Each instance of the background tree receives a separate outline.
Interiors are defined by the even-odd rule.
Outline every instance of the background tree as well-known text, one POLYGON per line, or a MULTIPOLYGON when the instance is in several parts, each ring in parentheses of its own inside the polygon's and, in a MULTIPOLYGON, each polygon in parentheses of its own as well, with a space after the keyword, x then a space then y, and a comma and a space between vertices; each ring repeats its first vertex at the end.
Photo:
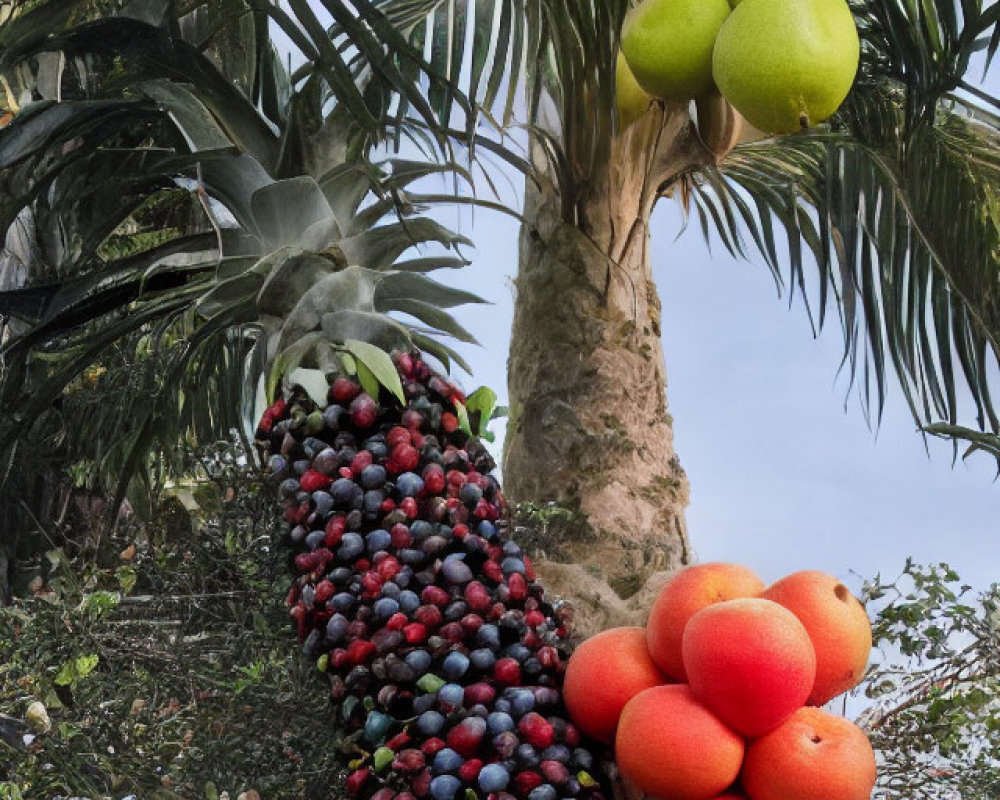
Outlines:
POLYGON ((0 398, 6 530, 45 529, 50 521, 34 494, 24 491, 46 473, 44 441, 60 468, 73 464, 91 486, 142 507, 143 481, 153 467, 182 472, 177 443, 183 439, 206 442, 239 430, 249 459, 258 388, 263 379, 269 392, 299 366, 338 366, 347 341, 378 376, 389 359, 363 348, 372 341, 385 349, 421 346, 448 364, 454 353, 439 337, 472 338, 442 308, 478 299, 433 281, 426 273, 468 263, 457 248, 468 242, 422 214, 429 205, 449 201, 452 193, 422 194, 411 187, 431 175, 467 181, 467 172, 453 161, 451 139, 428 129, 435 119, 417 87, 417 78, 432 72, 408 49, 398 61, 385 61, 381 46, 362 39, 368 54, 338 33, 329 33, 304 3, 295 19, 271 4, 130 2, 100 4, 55 0, 19 8, 3 26, 8 125, 0 137, 0 166, 7 182, 0 224, 10 229, 5 273, 19 285, 0 298, 7 331, 0 398), (313 70, 291 76, 270 39, 269 25, 283 27, 313 64, 313 70), (97 407, 72 390, 80 380, 99 380, 120 397, 114 407, 97 407), (408 135, 437 158, 390 158, 391 150, 408 135), (389 320, 388 312, 405 313, 410 321, 389 320))
POLYGON ((899 577, 886 581, 879 576, 865 585, 865 598, 874 621, 873 630, 877 656, 862 688, 870 702, 857 721, 866 728, 881 758, 878 797, 889 799, 995 798, 1000 792, 1000 666, 997 644, 1000 639, 1000 583, 977 596, 947 564, 919 565, 908 559, 899 577))

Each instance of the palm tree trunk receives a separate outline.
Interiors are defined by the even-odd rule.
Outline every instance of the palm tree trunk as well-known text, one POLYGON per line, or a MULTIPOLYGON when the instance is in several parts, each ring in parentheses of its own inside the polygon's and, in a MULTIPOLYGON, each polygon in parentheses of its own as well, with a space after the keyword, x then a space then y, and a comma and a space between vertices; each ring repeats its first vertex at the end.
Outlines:
MULTIPOLYGON (((687 479, 673 448, 672 420, 666 406, 666 372, 661 341, 660 304, 650 268, 649 217, 659 189, 650 192, 652 150, 642 141, 647 129, 627 134, 605 174, 597 177, 572 222, 565 221, 565 207, 553 193, 535 192, 529 199, 527 217, 532 222, 522 228, 508 382, 511 409, 503 471, 506 493, 521 506, 524 532, 543 554, 537 569, 548 590, 573 602, 575 631, 582 635, 620 624, 641 624, 641 610, 669 572, 691 559, 683 511, 690 500, 687 479)), ((698 152, 687 125, 671 130, 667 124, 661 134, 672 136, 668 171, 659 164, 659 174, 677 176, 698 152)))

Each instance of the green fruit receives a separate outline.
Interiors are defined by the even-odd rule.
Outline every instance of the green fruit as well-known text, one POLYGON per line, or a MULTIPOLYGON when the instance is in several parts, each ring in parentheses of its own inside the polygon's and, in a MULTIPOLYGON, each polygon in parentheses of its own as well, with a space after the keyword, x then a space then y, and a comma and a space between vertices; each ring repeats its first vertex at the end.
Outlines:
POLYGON ((644 0, 627 16, 622 34, 622 50, 638 83, 648 94, 668 100, 691 100, 714 90, 712 74, 712 50, 718 31, 731 12, 729 0, 644 0))
POLYGON ((716 41, 713 62, 714 78, 722 94, 753 126, 770 133, 788 133, 819 123, 833 114, 848 94, 857 71, 860 52, 859 35, 852 15, 844 0, 743 0, 722 27, 716 41))
POLYGON ((621 128, 623 130, 643 116, 653 99, 642 88, 635 79, 622 53, 619 52, 617 61, 616 82, 616 98, 621 128))

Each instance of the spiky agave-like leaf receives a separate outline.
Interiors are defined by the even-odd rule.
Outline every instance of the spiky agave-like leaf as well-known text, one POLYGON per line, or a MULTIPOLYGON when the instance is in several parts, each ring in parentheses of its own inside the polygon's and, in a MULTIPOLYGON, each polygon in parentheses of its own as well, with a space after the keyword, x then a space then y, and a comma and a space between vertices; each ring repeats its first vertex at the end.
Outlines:
MULTIPOLYGON (((309 152, 313 137, 340 141, 338 169, 366 161, 378 135, 343 112, 343 101, 323 117, 334 84, 312 81, 284 97, 277 62, 263 57, 256 62, 257 85, 247 90, 248 61, 233 54, 210 59, 211 39, 189 44, 146 20, 98 19, 72 29, 48 31, 6 55, 7 63, 24 62, 37 51, 67 54, 64 64, 92 64, 93 70, 63 81, 61 102, 25 106, 0 134, 0 159, 12 191, 5 197, 8 222, 27 210, 36 222, 43 261, 34 265, 26 288, 0 296, 3 313, 16 314, 27 328, 6 344, 1 389, 4 407, 14 410, 0 432, 8 465, 27 429, 48 413, 82 372, 131 341, 149 342, 136 368, 158 365, 150 381, 126 381, 118 408, 96 410, 94 437, 108 443, 107 474, 120 470, 119 492, 157 444, 170 447, 181 431, 218 435, 234 427, 234 410, 253 407, 246 397, 266 368, 267 331, 280 328, 256 302, 268 258, 283 260, 289 247, 308 244, 323 258, 341 254, 341 221, 352 231, 344 247, 358 263, 372 263, 374 271, 391 267, 400 255, 427 240, 451 247, 467 241, 420 217, 402 199, 410 182, 449 167, 370 166, 344 198, 344 182, 325 172, 277 181, 274 171, 326 163, 288 155, 309 152), (190 191, 197 212, 165 242, 110 263, 105 255, 109 233, 133 242, 138 211, 158 213, 158 197, 178 189, 190 191), (212 308, 205 296, 218 298, 229 291, 228 302, 212 308), (236 64, 242 77, 223 74, 220 65, 236 64), (233 390, 238 385, 244 398, 237 403, 233 390)), ((428 255, 417 268, 455 267, 467 259, 428 255)), ((205 26, 184 16, 173 20, 196 39, 205 26)), ((381 102, 360 77, 365 102, 377 113, 381 102)), ((346 309, 327 305, 317 317, 312 331, 322 336, 321 316, 346 309)), ((384 317, 391 309, 370 309, 364 313, 384 317)))

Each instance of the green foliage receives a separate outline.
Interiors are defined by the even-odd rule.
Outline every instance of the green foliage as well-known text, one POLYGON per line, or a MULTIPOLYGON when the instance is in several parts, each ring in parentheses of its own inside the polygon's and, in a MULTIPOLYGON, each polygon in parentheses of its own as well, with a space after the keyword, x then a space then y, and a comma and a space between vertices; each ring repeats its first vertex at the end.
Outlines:
POLYGON ((25 750, 17 751, 0 741, 0 798, 87 797, 197 798, 256 789, 263 797, 338 797, 345 757, 338 749, 338 734, 314 666, 302 658, 283 603, 287 554, 277 545, 278 521, 273 493, 242 466, 240 448, 226 445, 197 453, 202 480, 169 492, 151 521, 129 520, 118 533, 82 549, 52 551, 49 556, 19 565, 38 577, 33 593, 0 610, 0 714, 22 719, 30 702, 43 701, 52 720, 52 730, 40 732, 25 750), (196 497, 200 506, 193 517, 180 509, 193 504, 196 497))
MULTIPOLYGON (((217 2, 133 2, 117 17, 118 5, 52 0, 0 23, 0 35, 11 43, 0 59, 0 74, 16 83, 10 121, 0 132, 0 228, 24 226, 23 252, 4 254, 25 264, 25 286, 0 293, 0 322, 14 321, 1 351, 0 476, 37 474, 36 440, 49 435, 53 452, 61 446, 95 451, 69 461, 93 465, 88 478, 121 498, 138 493, 161 452, 171 452, 180 439, 209 442, 237 430, 250 439, 259 378, 266 375, 268 389, 299 367, 336 372, 348 340, 383 349, 422 347, 445 364, 465 362, 440 338, 474 339, 444 309, 479 299, 430 279, 424 273, 468 264, 459 249, 471 243, 423 214, 428 207, 450 201, 451 194, 423 195, 419 184, 426 177, 468 184, 472 176, 452 158, 453 139, 425 131, 436 122, 417 85, 422 74, 433 87, 443 79, 412 54, 408 85, 385 60, 382 43, 369 36, 333 43, 308 3, 297 3, 292 18, 277 5, 228 0, 217 2), (104 381, 114 404, 92 405, 82 427, 67 425, 63 405, 82 375, 121 357, 135 372, 104 381), (271 23, 289 32, 311 68, 291 76, 269 39, 271 23), (419 121, 427 162, 386 158, 395 136, 419 121), (407 99, 415 118, 385 113, 396 93, 407 99)), ((381 377, 396 394, 402 391, 382 359, 369 353, 361 360, 371 387, 381 377)), ((326 9, 344 21, 348 5, 331 0, 326 9)))
POLYGON ((864 596, 872 615, 876 659, 862 687, 871 704, 857 722, 868 731, 880 761, 877 797, 881 800, 980 800, 1000 796, 1000 583, 976 597, 947 564, 920 566, 908 560, 901 575, 888 582, 878 577, 865 585, 864 596))

